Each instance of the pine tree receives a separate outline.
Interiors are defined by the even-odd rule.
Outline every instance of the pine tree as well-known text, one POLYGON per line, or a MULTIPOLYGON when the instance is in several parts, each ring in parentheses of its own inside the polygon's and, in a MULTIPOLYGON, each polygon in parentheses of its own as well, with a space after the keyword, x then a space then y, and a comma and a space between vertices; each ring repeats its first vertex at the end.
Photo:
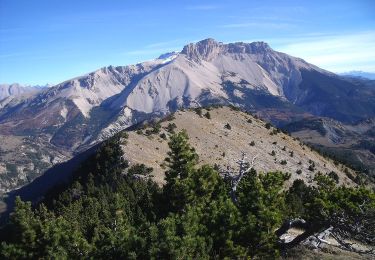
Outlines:
POLYGON ((195 151, 188 142, 188 136, 185 130, 171 136, 169 144, 170 150, 166 159, 169 169, 166 173, 164 190, 164 194, 167 199, 171 211, 177 211, 183 208, 185 204, 189 201, 191 193, 189 181, 191 182, 190 176, 193 172, 198 160, 198 156, 195 151))
POLYGON ((13 242, 18 241, 15 243, 9 243, 2 242, 0 249, 0 256, 6 258, 32 258, 35 254, 34 250, 36 246, 37 240, 37 234, 35 228, 38 223, 35 217, 35 215, 31 208, 31 202, 23 202, 18 196, 15 201, 15 210, 10 220, 11 228, 9 231, 10 235, 6 240, 13 242))
POLYGON ((274 232, 282 222, 285 209, 285 195, 282 191, 284 182, 289 176, 279 172, 273 172, 262 174, 258 174, 253 168, 241 181, 238 190, 238 206, 244 222, 240 232, 241 243, 245 246, 249 248, 249 253, 252 257, 256 256, 262 258, 278 257, 278 250, 276 244, 277 237, 274 232))

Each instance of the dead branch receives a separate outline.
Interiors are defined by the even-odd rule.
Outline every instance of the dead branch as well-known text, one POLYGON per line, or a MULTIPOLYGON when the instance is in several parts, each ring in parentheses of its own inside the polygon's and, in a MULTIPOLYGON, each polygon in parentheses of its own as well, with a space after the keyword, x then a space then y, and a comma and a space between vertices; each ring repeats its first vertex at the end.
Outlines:
POLYGON ((252 158, 250 164, 247 160, 246 154, 247 153, 243 152, 242 153, 241 159, 236 162, 238 165, 238 169, 237 171, 232 168, 231 168, 228 163, 227 169, 223 171, 219 171, 219 172, 224 179, 228 179, 230 181, 231 187, 231 193, 230 193, 232 200, 236 205, 237 203, 237 199, 236 194, 237 188, 242 179, 250 170, 254 168, 255 162, 257 155, 252 158))

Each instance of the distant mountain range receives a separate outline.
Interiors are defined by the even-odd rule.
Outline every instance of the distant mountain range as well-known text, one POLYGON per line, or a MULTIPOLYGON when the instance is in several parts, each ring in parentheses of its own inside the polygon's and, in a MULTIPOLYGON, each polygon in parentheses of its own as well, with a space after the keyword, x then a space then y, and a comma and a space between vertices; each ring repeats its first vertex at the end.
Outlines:
POLYGON ((17 83, 12 83, 14 84, 0 84, 0 101, 8 97, 12 97, 20 95, 26 93, 34 93, 39 91, 43 89, 44 88, 51 86, 49 85, 42 85, 44 86, 37 85, 33 86, 27 85, 21 85, 17 83))
POLYGON ((208 39, 186 45, 181 52, 165 54, 154 60, 133 65, 116 67, 110 66, 39 91, 0 100, 0 137, 4 137, 8 141, 0 144, 0 173, 1 190, 5 191, 27 183, 52 165, 65 160, 122 130, 148 119, 164 116, 180 108, 204 106, 211 104, 234 105, 248 111, 254 112, 280 126, 299 120, 312 117, 328 117, 347 124, 351 124, 375 116, 375 86, 359 79, 352 80, 321 69, 305 61, 274 50, 267 44, 263 42, 225 44, 211 39, 208 39))
POLYGON ((347 76, 356 77, 367 78, 365 79, 375 80, 375 73, 373 72, 356 71, 350 71, 348 72, 340 73, 340 75, 347 76))

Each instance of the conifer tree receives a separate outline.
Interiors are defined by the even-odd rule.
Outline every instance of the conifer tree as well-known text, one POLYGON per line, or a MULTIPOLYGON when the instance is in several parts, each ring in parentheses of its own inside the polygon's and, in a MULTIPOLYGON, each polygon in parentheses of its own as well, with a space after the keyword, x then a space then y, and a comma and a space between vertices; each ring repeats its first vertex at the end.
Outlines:
POLYGON ((195 149, 191 147, 188 141, 188 136, 185 130, 171 136, 169 144, 170 150, 166 159, 168 163, 169 170, 166 171, 166 178, 165 176, 166 183, 164 187, 164 194, 167 199, 171 211, 177 211, 183 208, 185 204, 189 201, 191 194, 191 180, 190 176, 193 172, 198 160, 198 156, 195 151, 195 149))

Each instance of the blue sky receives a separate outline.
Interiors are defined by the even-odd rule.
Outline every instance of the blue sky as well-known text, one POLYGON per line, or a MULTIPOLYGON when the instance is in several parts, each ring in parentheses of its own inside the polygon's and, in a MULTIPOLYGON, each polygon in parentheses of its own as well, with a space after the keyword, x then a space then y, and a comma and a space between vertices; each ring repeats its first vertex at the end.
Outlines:
POLYGON ((276 50, 300 57, 323 68, 336 72, 359 70, 375 72, 375 0, 331 1, 264 1, 244 0, 218 1, 172 1, 80 0, 44 0, 0 0, 0 83, 44 84, 49 83, 55 84, 73 77, 78 76, 108 65, 127 65, 154 58, 165 52, 182 49, 185 44, 210 37, 223 42, 250 41, 266 41, 276 50))

